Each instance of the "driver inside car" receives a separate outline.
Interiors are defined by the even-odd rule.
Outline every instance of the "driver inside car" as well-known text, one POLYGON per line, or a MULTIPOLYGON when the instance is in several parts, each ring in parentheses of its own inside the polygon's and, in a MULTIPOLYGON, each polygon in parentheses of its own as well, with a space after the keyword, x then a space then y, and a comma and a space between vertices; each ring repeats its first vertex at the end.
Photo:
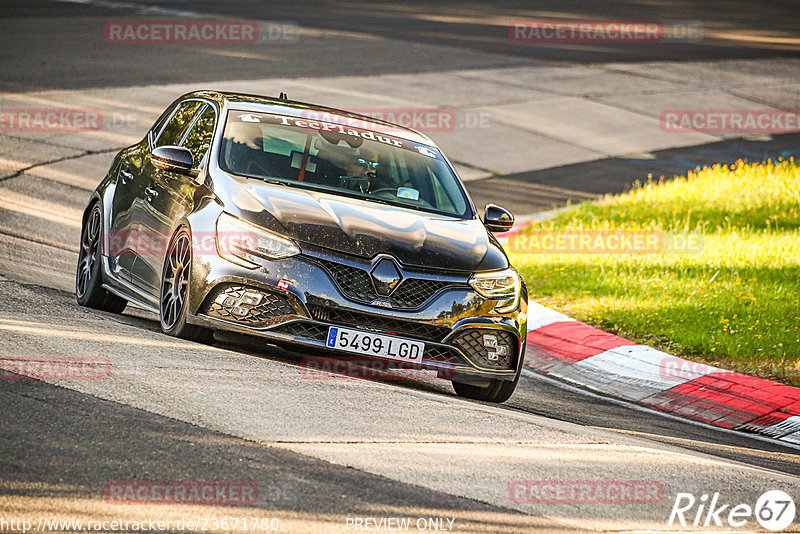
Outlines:
POLYGON ((352 148, 341 142, 335 145, 322 137, 316 140, 314 146, 318 151, 315 159, 319 162, 322 173, 318 169, 317 174, 322 176, 328 184, 365 193, 380 188, 376 174, 378 167, 378 152, 374 149, 363 145, 359 148, 352 148))
POLYGON ((317 151, 315 158, 317 165, 316 173, 318 180, 329 185, 340 186, 343 177, 355 175, 360 170, 356 163, 358 157, 358 153, 357 149, 349 147, 342 140, 338 144, 332 143, 322 137, 318 137, 314 142, 314 147, 317 151))

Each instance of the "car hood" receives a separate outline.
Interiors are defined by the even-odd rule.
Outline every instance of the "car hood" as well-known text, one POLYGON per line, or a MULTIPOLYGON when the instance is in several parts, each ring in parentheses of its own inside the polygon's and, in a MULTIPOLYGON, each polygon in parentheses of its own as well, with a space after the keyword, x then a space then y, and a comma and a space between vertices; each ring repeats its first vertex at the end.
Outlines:
POLYGON ((460 220, 388 205, 326 193, 278 185, 247 183, 231 198, 246 220, 294 239, 301 247, 306 244, 327 249, 334 253, 341 253, 371 259, 382 253, 391 254, 404 265, 462 271, 472 271, 502 269, 508 266, 508 261, 501 247, 478 219, 460 220), (257 200, 258 206, 253 205, 253 200, 257 200))

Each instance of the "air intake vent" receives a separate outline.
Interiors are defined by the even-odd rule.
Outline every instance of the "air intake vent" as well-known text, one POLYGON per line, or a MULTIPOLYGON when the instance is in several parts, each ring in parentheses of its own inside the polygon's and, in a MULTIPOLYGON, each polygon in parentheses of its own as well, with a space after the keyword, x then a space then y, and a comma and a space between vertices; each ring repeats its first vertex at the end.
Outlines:
POLYGON ((489 369, 506 370, 515 368, 518 341, 517 337, 508 332, 500 330, 471 328, 464 331, 452 339, 451 343, 458 347, 478 366, 489 369))
POLYGON ((378 330, 395 334, 425 340, 439 342, 452 331, 449 327, 406 321, 347 310, 318 306, 309 306, 309 310, 315 319, 343 326, 348 326, 378 330))
POLYGON ((269 323, 276 318, 283 316, 297 314, 285 297, 248 286, 228 284, 223 284, 214 288, 206 299, 202 309, 204 314, 212 317, 254 326, 261 326, 269 323))

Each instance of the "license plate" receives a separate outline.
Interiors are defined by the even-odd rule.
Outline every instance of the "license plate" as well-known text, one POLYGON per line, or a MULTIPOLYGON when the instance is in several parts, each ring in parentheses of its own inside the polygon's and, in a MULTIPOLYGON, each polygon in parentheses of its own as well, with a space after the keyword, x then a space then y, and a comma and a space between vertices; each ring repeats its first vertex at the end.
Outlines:
POLYGON ((386 335, 369 333, 338 327, 329 327, 326 345, 331 348, 364 355, 382 357, 414 363, 422 363, 425 343, 386 335))

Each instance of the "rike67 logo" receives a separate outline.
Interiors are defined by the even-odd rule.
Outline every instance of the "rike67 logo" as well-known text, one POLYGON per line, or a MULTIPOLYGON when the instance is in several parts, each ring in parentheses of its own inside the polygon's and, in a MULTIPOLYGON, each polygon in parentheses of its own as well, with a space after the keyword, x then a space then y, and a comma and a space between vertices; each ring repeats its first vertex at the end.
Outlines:
POLYGON ((738 504, 726 503, 720 497, 720 493, 716 491, 713 495, 703 494, 698 498, 692 493, 677 493, 675 501, 668 522, 668 526, 679 525, 683 527, 691 526, 696 527, 720 527, 727 526, 735 528, 741 528, 747 526, 754 520, 763 528, 770 531, 779 531, 787 528, 794 521, 796 510, 794 501, 786 492, 779 490, 769 490, 762 494, 756 501, 754 506, 744 503, 738 504))

